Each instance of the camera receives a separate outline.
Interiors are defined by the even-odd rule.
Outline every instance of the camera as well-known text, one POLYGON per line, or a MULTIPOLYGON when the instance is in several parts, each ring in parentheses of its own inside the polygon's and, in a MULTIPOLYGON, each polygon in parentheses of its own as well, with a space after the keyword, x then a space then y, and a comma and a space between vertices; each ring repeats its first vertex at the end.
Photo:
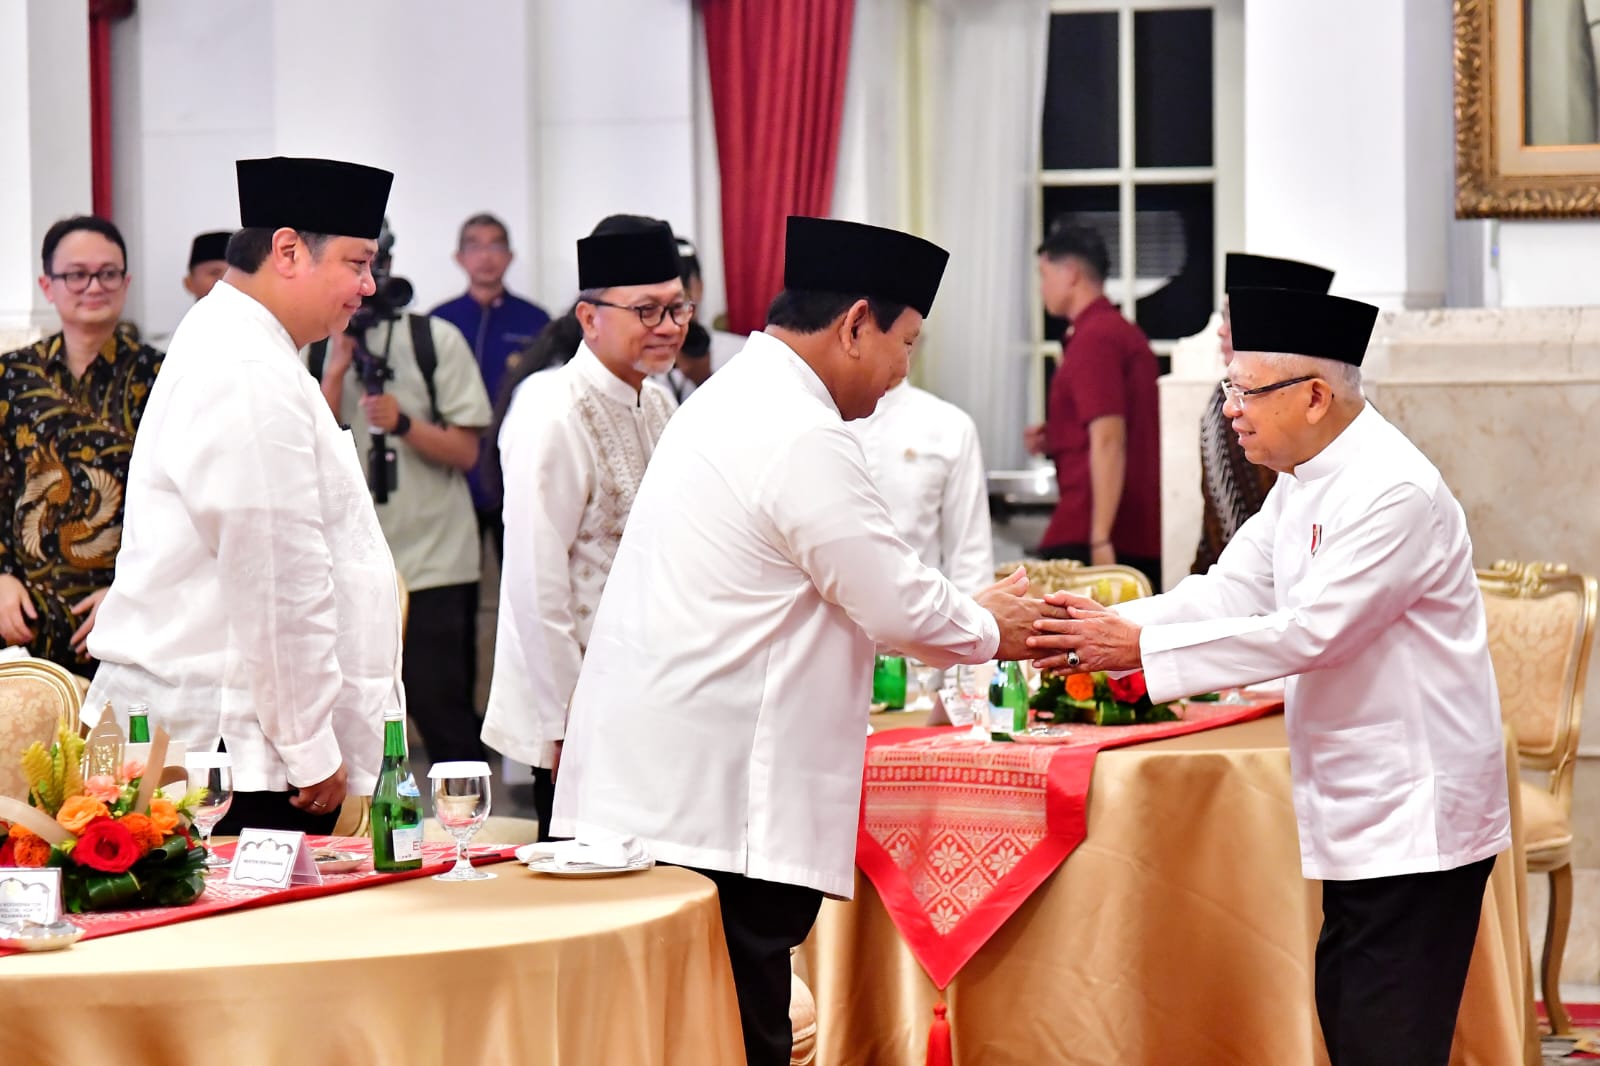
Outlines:
POLYGON ((410 304, 414 296, 413 285, 406 279, 392 273, 392 249, 395 242, 394 235, 385 217, 378 240, 378 249, 371 268, 376 292, 363 298, 361 307, 350 319, 345 332, 360 340, 370 328, 383 322, 399 319, 404 308, 410 304))
MULTIPOLYGON (((394 235, 385 217, 378 240, 378 248, 371 269, 375 285, 375 293, 364 297, 360 309, 352 315, 345 331, 354 341, 354 361, 366 395, 381 395, 384 391, 386 382, 394 379, 394 371, 388 360, 389 335, 385 337, 383 353, 372 353, 366 346, 365 336, 371 328, 386 322, 392 324, 401 318, 403 310, 413 299, 414 289, 407 279, 391 273, 394 235)), ((395 451, 381 430, 372 429, 368 476, 369 487, 377 503, 385 503, 398 486, 398 465, 395 451)))

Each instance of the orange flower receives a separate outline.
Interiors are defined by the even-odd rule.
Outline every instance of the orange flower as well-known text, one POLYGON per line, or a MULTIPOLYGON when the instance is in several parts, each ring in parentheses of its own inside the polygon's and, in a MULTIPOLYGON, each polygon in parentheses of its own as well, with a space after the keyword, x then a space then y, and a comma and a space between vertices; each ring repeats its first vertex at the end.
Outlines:
POLYGON ((107 816, 109 812, 105 804, 92 796, 78 795, 66 798, 56 816, 57 823, 75 835, 81 833, 88 823, 96 817, 107 816))
POLYGON ((179 823, 179 814, 175 805, 170 800, 158 795, 150 799, 149 818, 155 829, 164 837, 173 833, 177 830, 179 823))
POLYGON ((1066 694, 1070 699, 1083 701, 1092 700, 1095 694, 1095 685, 1092 675, 1082 673, 1067 675, 1065 683, 1066 694))
POLYGON ((155 827, 150 817, 136 813, 127 813, 117 820, 129 830, 143 855, 159 845, 165 836, 155 827))
POLYGON ((8 839, 13 843, 15 861, 19 867, 44 867, 48 862, 51 851, 51 845, 43 839, 21 825, 13 825, 10 830, 8 839))

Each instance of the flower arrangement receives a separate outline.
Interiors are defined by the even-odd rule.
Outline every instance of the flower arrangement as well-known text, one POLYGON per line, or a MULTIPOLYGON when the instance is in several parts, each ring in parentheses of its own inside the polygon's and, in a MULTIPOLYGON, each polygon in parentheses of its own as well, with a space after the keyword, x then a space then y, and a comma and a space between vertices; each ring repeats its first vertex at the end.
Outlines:
POLYGON ((1045 676, 1029 703, 1035 719, 1044 723, 1080 722, 1095 725, 1125 725, 1178 720, 1169 703, 1156 704, 1151 701, 1142 672, 1137 671, 1120 678, 1114 678, 1103 672, 1045 676))
POLYGON ((9 825, 0 820, 0 866, 60 867, 65 905, 71 913, 148 906, 178 906, 193 902, 205 890, 205 851, 189 833, 196 806, 203 798, 203 789, 176 798, 154 791, 143 810, 139 809, 146 767, 136 761, 125 762, 114 772, 84 776, 80 767, 85 743, 64 721, 49 749, 37 741, 23 753, 21 763, 29 787, 28 806, 55 824, 42 824, 26 810, 12 813, 9 825))

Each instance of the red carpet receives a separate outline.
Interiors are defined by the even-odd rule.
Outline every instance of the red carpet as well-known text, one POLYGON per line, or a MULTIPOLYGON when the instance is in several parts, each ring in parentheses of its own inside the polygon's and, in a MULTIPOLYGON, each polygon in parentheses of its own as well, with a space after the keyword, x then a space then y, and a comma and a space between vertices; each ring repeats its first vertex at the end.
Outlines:
MULTIPOLYGON (((1557 1063, 1600 1062, 1600 1051, 1586 1049, 1600 1046, 1600 1042, 1595 1042, 1595 1033, 1600 1030, 1600 1003, 1567 1003, 1566 1005, 1575 1033, 1568 1037, 1554 1037, 1546 1035, 1543 1039, 1543 1057, 1546 1064, 1557 1063), (1578 1050, 1574 1037, 1585 1038, 1581 1045, 1585 1050, 1578 1050)), ((1541 1025, 1546 1021, 1542 1002, 1537 1007, 1541 1025)))

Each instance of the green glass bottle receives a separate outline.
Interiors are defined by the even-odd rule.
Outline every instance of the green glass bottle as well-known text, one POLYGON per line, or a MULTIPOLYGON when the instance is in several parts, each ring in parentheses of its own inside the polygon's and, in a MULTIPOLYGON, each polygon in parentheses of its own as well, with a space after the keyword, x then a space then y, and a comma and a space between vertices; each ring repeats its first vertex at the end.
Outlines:
POLYGON ((905 704, 907 677, 907 665, 904 657, 897 656, 877 655, 875 662, 873 681, 873 702, 883 704, 887 709, 894 710, 903 709, 905 704))
POLYGON ((408 765, 404 712, 397 709, 385 713, 383 761, 373 797, 370 818, 374 870, 390 872, 420 869, 422 862, 422 819, 420 793, 408 765))
POLYGON ((1015 661, 1007 661, 1004 667, 1004 677, 1002 693, 1002 706, 1010 712, 1012 733, 1022 733, 1028 728, 1029 702, 1028 687, 1019 663, 1015 661))
POLYGON ((129 725, 127 739, 129 743, 150 743, 150 734, 148 721, 149 709, 145 703, 135 703, 130 706, 128 714, 129 725))

